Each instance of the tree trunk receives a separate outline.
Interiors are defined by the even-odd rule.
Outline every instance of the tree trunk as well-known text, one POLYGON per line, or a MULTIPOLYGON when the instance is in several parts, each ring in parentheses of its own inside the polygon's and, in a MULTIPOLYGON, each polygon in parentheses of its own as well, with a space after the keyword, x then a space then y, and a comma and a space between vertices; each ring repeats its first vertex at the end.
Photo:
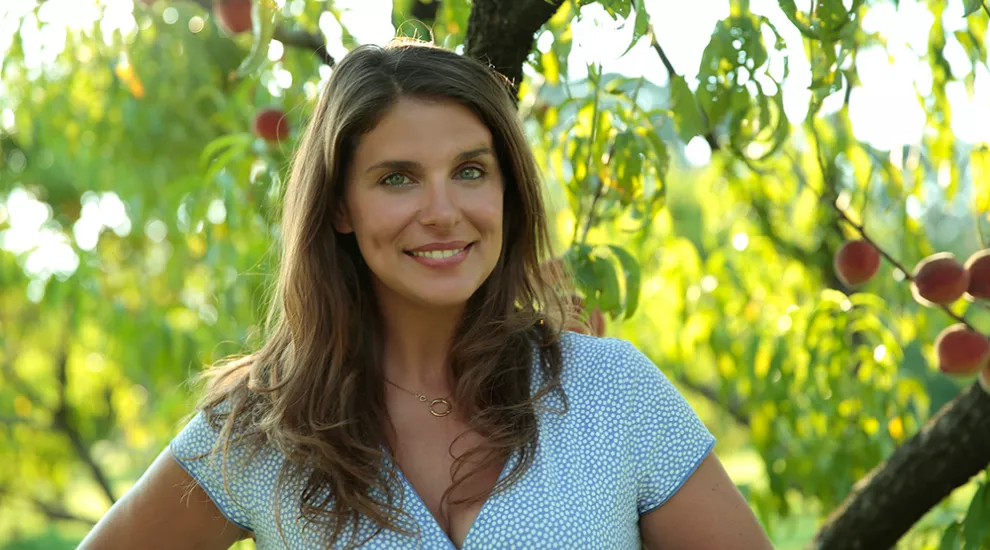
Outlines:
POLYGON ((835 510, 817 534, 812 548, 821 550, 844 549, 863 549, 876 550, 890 548, 923 516, 953 491, 967 482, 990 464, 990 395, 977 384, 973 384, 941 409, 923 428, 857 484, 841 506, 835 510))
POLYGON ((511 82, 517 89, 522 81, 522 65, 534 47, 535 34, 553 15, 562 4, 564 0, 475 0, 470 14, 465 42, 465 53, 469 56, 479 59, 491 65, 511 82))

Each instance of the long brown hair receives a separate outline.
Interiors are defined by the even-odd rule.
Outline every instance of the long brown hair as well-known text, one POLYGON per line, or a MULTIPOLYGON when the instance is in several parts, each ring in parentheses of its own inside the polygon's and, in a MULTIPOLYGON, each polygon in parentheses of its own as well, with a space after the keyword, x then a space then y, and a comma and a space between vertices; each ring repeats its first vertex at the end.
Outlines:
POLYGON ((295 154, 283 206, 280 268, 268 318, 266 341, 254 354, 208 368, 206 392, 198 407, 221 433, 215 453, 223 458, 225 481, 227 456, 233 443, 271 446, 287 455, 278 485, 288 475, 306 476, 299 510, 306 522, 324 527, 332 547, 350 524, 353 529, 349 544, 354 544, 360 515, 370 518, 379 528, 411 534, 395 521, 402 508, 394 505, 397 471, 384 465, 389 444, 381 423, 387 419, 380 351, 382 331, 368 269, 352 235, 335 232, 332 221, 343 199, 347 169, 358 141, 403 97, 454 101, 470 108, 491 131, 505 183, 503 250, 494 271, 470 299, 455 334, 449 357, 456 383, 452 398, 469 412, 469 426, 484 437, 485 443, 458 458, 452 468, 453 484, 442 496, 446 500, 464 480, 518 451, 520 460, 489 492, 452 503, 479 502, 509 487, 531 466, 537 442, 536 402, 559 386, 562 363, 559 339, 565 317, 562 300, 540 265, 552 252, 539 172, 517 114, 511 85, 486 64, 425 43, 403 40, 384 46, 361 46, 337 63, 295 154), (483 457, 477 468, 459 477, 460 468, 477 456, 483 457), (387 495, 383 502, 371 497, 373 493, 387 495))

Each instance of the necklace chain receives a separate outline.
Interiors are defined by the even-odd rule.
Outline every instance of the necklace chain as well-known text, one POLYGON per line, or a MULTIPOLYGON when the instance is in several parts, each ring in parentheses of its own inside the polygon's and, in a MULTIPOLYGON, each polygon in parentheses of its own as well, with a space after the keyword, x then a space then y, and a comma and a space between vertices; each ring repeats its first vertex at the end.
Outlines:
POLYGON ((408 390, 386 378, 385 381, 399 389, 417 397, 419 401, 425 403, 429 400, 429 410, 432 415, 436 417, 445 417, 451 412, 452 406, 449 400, 445 398, 437 398, 430 401, 427 395, 408 390), (444 407, 440 410, 436 410, 433 408, 437 406, 440 405, 444 407))

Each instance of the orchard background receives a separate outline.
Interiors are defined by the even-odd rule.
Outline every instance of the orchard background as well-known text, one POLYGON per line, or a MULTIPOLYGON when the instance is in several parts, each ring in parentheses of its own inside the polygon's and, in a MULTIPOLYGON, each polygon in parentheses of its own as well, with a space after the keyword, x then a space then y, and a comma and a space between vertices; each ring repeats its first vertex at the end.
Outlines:
POLYGON ((336 59, 359 43, 383 43, 396 34, 425 37, 492 64, 519 85, 518 103, 552 198, 556 244, 592 330, 632 340, 681 388, 719 439, 717 451, 779 548, 990 548, 990 397, 977 382, 988 358, 987 268, 969 257, 985 249, 990 195, 990 73, 985 42, 990 9, 980 0, 751 0, 349 0, 4 0, 0 12, 0 545, 4 550, 71 548, 142 472, 180 426, 196 395, 186 381, 205 364, 256 345, 273 268, 278 206, 289 155, 336 59))

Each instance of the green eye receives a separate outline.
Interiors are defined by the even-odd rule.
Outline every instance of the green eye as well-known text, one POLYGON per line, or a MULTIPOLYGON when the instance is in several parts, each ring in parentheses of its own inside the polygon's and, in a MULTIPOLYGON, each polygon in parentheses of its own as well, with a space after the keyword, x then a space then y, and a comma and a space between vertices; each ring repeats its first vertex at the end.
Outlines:
POLYGON ((471 167, 466 167, 460 171, 460 175, 462 179, 466 179, 470 180, 479 179, 484 175, 484 171, 478 167, 470 166, 471 167))
POLYGON ((384 177, 381 181, 381 183, 387 186, 399 186, 407 184, 409 179, 405 175, 398 173, 393 173, 384 177))

